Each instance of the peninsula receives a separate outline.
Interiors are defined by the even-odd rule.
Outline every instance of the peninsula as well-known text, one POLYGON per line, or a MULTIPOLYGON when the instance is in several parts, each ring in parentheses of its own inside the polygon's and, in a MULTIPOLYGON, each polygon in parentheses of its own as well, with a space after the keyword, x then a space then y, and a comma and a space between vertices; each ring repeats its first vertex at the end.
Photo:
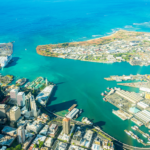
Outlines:
POLYGON ((111 63, 125 61, 129 62, 131 65, 135 65, 146 66, 150 65, 149 57, 150 55, 150 33, 142 32, 137 32, 122 30, 120 30, 115 33, 109 36, 107 36, 86 41, 65 43, 55 44, 41 45, 37 46, 36 50, 38 54, 45 56, 53 57, 57 57, 67 59, 72 59, 86 61, 98 62, 107 63, 111 63))

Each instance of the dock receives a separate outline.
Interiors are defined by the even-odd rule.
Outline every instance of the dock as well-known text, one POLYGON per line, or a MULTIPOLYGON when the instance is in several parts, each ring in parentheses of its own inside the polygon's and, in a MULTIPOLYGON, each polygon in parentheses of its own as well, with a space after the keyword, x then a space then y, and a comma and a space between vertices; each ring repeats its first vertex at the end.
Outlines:
POLYGON ((104 78, 105 80, 110 81, 117 81, 118 82, 130 80, 134 80, 145 81, 150 79, 150 77, 149 79, 150 75, 145 74, 147 75, 141 75, 139 74, 135 75, 129 74, 131 75, 127 75, 119 76, 118 75, 107 77, 109 78, 104 78))
POLYGON ((69 111, 73 111, 71 110, 77 106, 77 104, 73 104, 68 110, 69 111))
POLYGON ((118 111, 113 110, 112 112, 124 121, 124 120, 129 119, 134 115, 132 115, 127 113, 122 110, 116 110, 118 111))
POLYGON ((138 125, 138 126, 142 126, 144 124, 138 120, 137 119, 133 117, 132 119, 131 117, 131 121, 138 125))

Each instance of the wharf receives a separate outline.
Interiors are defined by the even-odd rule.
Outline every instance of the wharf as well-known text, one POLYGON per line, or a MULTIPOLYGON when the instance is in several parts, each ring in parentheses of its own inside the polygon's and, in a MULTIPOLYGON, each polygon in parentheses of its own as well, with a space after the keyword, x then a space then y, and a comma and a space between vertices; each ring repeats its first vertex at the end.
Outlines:
POLYGON ((131 75, 125 76, 127 75, 119 76, 115 75, 117 76, 111 76, 107 78, 103 78, 106 80, 109 81, 123 81, 121 80, 125 81, 130 80, 135 80, 146 81, 150 79, 150 75, 145 74, 147 75, 142 75, 138 74, 136 75, 131 75))
POLYGON ((127 113, 122 110, 116 110, 118 111, 113 110, 112 112, 116 115, 123 120, 130 119, 133 115, 127 113))
POLYGON ((72 111, 72 109, 76 107, 77 105, 78 104, 74 104, 67 110, 72 111))
POLYGON ((138 125, 138 126, 142 126, 144 124, 138 120, 137 119, 133 117, 132 119, 131 117, 131 121, 138 125))
POLYGON ((150 138, 150 136, 139 129, 136 130, 143 135, 148 138, 150 138))
POLYGON ((125 86, 138 88, 143 87, 148 88, 149 86, 149 82, 133 82, 131 83, 118 83, 117 85, 125 86))

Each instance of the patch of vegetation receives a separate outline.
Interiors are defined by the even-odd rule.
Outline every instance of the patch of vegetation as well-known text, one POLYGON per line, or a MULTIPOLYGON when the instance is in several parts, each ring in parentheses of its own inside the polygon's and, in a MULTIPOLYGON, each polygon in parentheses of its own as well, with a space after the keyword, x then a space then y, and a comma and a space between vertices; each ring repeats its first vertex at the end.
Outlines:
POLYGON ((22 145, 20 144, 16 145, 18 146, 8 148, 5 150, 22 150, 22 145))
POLYGON ((107 140, 112 141, 111 139, 101 132, 99 132, 95 129, 91 129, 96 132, 100 135, 107 139, 107 140))
POLYGON ((64 43, 63 42, 62 47, 66 47, 70 44, 67 43, 64 43))

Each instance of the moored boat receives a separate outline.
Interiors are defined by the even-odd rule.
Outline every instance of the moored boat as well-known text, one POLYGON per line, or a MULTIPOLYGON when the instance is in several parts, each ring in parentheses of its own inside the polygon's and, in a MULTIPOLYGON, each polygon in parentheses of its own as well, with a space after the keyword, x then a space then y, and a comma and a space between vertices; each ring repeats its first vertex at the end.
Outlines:
POLYGON ((143 135, 142 133, 143 137, 147 138, 147 137, 144 133, 143 135))
POLYGON ((102 96, 104 96, 104 93, 101 93, 102 96))

